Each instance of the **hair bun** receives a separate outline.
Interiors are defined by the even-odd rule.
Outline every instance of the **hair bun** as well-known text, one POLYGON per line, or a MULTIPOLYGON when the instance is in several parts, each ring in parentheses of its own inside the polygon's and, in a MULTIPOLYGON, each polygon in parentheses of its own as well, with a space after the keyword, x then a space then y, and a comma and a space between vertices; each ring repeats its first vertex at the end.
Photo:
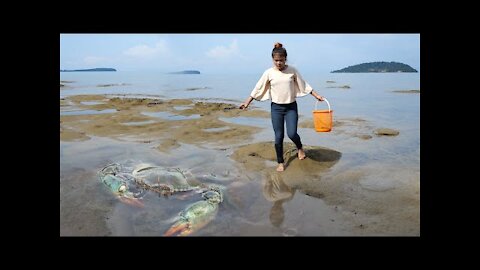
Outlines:
POLYGON ((274 48, 282 48, 283 46, 284 45, 278 42, 277 41, 274 45, 274 48))

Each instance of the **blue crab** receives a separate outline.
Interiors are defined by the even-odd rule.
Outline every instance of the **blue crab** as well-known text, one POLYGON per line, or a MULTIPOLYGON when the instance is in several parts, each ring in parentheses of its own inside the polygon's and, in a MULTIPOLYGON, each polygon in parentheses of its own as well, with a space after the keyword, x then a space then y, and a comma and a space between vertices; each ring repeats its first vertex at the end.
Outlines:
POLYGON ((116 195, 119 200, 127 204, 132 205, 138 207, 143 207, 144 205, 138 197, 142 193, 135 193, 130 190, 128 183, 129 181, 128 176, 120 172, 121 168, 119 164, 113 163, 115 164, 110 164, 103 168, 98 174, 100 181, 107 186, 112 193, 116 195))
MULTIPOLYGON (((181 199, 183 195, 192 195, 187 191, 193 191, 196 193, 201 193, 201 200, 192 204, 187 207, 170 221, 175 223, 163 234, 166 236, 185 236, 197 231, 205 226, 215 218, 219 208, 219 204, 224 201, 223 191, 224 187, 216 184, 206 184, 195 179, 199 184, 188 183, 189 178, 195 178, 187 172, 181 170, 177 168, 168 168, 147 164, 134 165, 126 167, 117 163, 113 163, 104 167, 98 174, 101 181, 123 202, 131 205, 144 207, 140 197, 149 190, 166 196, 175 194, 177 198, 181 199), (134 192, 138 190, 142 190, 139 192, 134 192)), ((208 177, 202 177, 206 180, 211 181, 208 177)))
POLYGON ((207 190, 202 193, 202 197, 204 200, 196 202, 190 205, 176 216, 174 219, 175 223, 164 233, 164 236, 186 236, 191 234, 202 228, 214 219, 218 211, 219 205, 223 200, 223 194, 221 190, 218 186, 210 186, 207 190))

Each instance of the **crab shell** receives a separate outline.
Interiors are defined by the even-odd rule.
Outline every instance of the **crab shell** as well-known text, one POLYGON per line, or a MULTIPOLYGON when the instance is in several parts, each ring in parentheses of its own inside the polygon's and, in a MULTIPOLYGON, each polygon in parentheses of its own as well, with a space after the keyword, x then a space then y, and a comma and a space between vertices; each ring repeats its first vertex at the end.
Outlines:
POLYGON ((136 168, 132 173, 136 183, 147 188, 149 188, 155 191, 158 190, 172 193, 177 192, 188 191, 199 188, 196 186, 192 186, 188 183, 187 178, 184 172, 179 169, 175 168, 166 168, 155 166, 143 165, 136 168))
POLYGON ((117 163, 113 163, 111 164, 110 164, 101 169, 99 173, 101 175, 105 175, 110 174, 115 175, 121 171, 121 165, 117 163))

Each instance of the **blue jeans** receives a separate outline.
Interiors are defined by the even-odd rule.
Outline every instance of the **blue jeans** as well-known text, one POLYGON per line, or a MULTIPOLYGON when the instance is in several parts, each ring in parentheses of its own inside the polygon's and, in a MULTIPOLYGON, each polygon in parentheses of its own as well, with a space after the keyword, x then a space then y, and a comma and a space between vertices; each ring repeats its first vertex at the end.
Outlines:
POLYGON ((297 133, 298 119, 298 109, 296 101, 289 104, 283 104, 271 103, 271 115, 272 123, 275 134, 275 147, 277 159, 277 163, 284 163, 283 152, 284 128, 284 124, 286 121, 287 129, 287 134, 289 138, 293 141, 298 149, 302 149, 302 145, 300 137, 297 133))

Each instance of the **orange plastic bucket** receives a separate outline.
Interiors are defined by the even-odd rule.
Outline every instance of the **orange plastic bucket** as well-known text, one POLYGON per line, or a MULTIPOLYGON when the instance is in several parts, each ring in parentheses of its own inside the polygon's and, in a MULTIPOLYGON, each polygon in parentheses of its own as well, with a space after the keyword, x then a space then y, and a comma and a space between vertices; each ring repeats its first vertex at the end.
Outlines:
POLYGON ((333 112, 327 99, 323 98, 327 103, 329 109, 327 110, 317 110, 318 100, 317 101, 315 105, 315 110, 313 111, 313 115, 314 127, 316 132, 329 132, 332 130, 333 122, 333 112))

